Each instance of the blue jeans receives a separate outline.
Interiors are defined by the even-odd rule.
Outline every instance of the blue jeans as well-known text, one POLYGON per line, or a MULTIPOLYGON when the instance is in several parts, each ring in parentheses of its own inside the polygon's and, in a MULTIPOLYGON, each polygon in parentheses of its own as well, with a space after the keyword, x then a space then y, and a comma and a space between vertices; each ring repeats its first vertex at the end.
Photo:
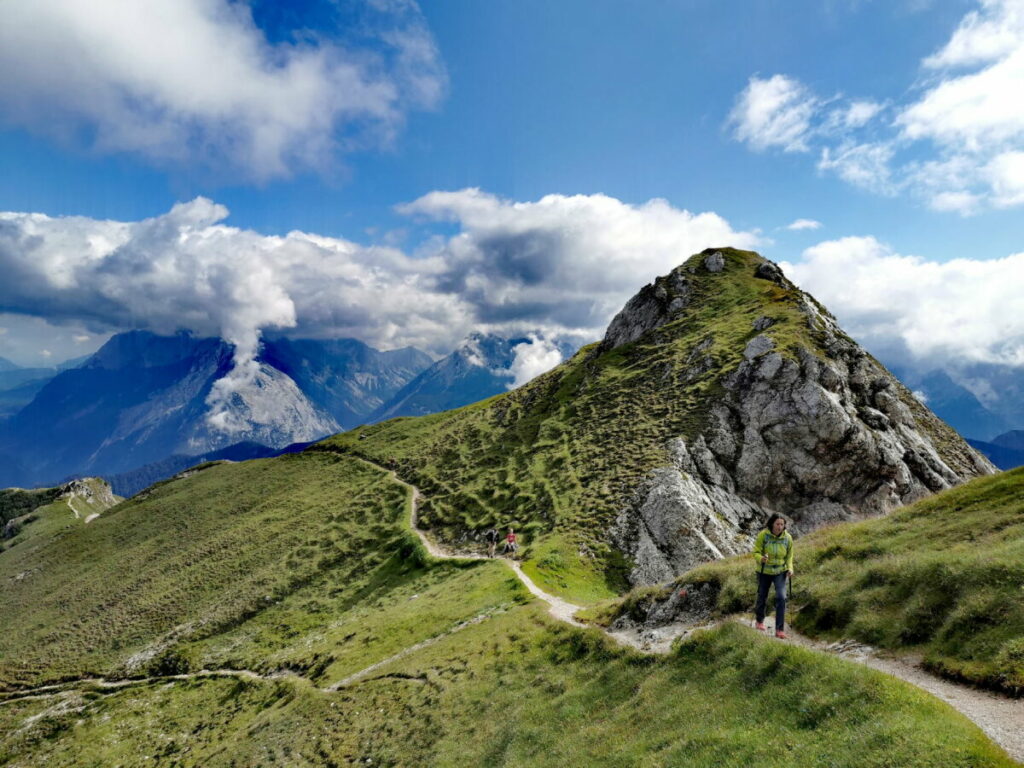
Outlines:
POLYGON ((775 590, 776 624, 776 631, 782 631, 784 627, 787 593, 787 571, 776 574, 769 574, 757 573, 758 587, 755 614, 757 622, 764 622, 768 592, 771 585, 774 584, 775 590))

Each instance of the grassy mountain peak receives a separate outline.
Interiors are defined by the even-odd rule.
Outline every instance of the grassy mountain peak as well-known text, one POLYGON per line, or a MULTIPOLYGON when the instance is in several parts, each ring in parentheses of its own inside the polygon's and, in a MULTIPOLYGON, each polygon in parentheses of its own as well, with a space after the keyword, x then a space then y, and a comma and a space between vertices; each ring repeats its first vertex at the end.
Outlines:
POLYGON ((628 528, 648 499, 662 492, 659 471, 699 483, 695 492, 677 489, 674 507, 699 505, 686 542, 655 542, 664 556, 653 572, 683 569, 682 554, 697 538, 708 543, 707 559, 740 550, 765 511, 781 508, 811 528, 823 521, 880 512, 993 469, 839 328, 834 318, 817 302, 786 279, 777 266, 751 251, 715 247, 696 255, 637 294, 611 324, 604 340, 581 349, 573 358, 518 389, 460 409, 413 419, 399 419, 333 436, 315 448, 359 455, 393 468, 425 492, 420 522, 451 542, 471 545, 488 526, 513 526, 528 535, 527 570, 549 588, 585 601, 620 591, 631 581, 643 580, 636 543, 616 541, 615 528, 628 528))

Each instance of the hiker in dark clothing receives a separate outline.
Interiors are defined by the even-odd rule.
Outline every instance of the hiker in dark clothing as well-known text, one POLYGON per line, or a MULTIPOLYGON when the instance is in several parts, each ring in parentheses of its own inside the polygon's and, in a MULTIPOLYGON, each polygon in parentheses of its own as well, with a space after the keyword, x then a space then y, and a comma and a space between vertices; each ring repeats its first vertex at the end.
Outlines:
POLYGON ((753 553, 757 567, 758 590, 755 610, 756 626, 757 630, 764 630, 768 590, 773 584, 775 588, 776 623, 775 636, 781 639, 786 639, 784 627, 787 593, 787 577, 793 574, 793 539, 786 529, 786 521, 780 514, 772 514, 765 527, 756 537, 753 553))
POLYGON ((503 550, 503 554, 507 554, 511 552, 513 555, 517 552, 518 548, 516 537, 513 528, 509 527, 508 532, 506 536, 503 550))
POLYGON ((485 532, 485 540, 488 545, 488 556, 492 558, 495 557, 496 546, 499 540, 500 535, 496 528, 492 527, 485 532))

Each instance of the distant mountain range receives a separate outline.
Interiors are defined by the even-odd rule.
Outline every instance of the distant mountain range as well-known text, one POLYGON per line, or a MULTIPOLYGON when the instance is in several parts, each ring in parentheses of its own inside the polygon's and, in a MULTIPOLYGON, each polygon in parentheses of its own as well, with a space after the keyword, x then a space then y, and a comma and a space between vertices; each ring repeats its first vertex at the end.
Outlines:
POLYGON ((0 357, 0 418, 15 413, 29 403, 44 386, 49 381, 62 371, 76 367, 89 359, 91 354, 69 360, 52 367, 22 367, 5 358, 0 357))
POLYGON ((972 364, 953 369, 936 369, 923 373, 917 372, 899 360, 887 360, 883 358, 882 362, 925 402, 927 406, 964 436, 975 440, 991 442, 997 436, 1024 426, 1024 368, 993 364, 972 364))
POLYGON ((995 437, 991 442, 968 439, 969 443, 983 454, 999 468, 1005 470, 1012 469, 1024 465, 1024 430, 1014 430, 995 437))
MULTIPOLYGON (((436 362, 414 347, 382 352, 354 339, 319 340, 276 338, 265 340, 258 359, 259 370, 251 384, 232 395, 230 411, 243 428, 229 433, 215 430, 207 423, 207 398, 214 383, 231 369, 233 347, 220 339, 195 337, 186 333, 165 337, 141 330, 115 335, 94 355, 58 369, 20 369, 8 361, 0 375, 11 375, 16 385, 0 392, 0 406, 9 403, 6 421, 0 422, 0 487, 52 485, 74 475, 102 475, 110 478, 123 496, 201 461, 235 457, 221 454, 239 444, 246 446, 237 459, 273 455, 290 444, 308 442, 366 423, 399 416, 419 415, 457 407, 506 391, 513 380, 511 369, 517 345, 532 341, 474 334, 450 355, 436 362)), ((563 356, 575 350, 563 344, 563 356)))

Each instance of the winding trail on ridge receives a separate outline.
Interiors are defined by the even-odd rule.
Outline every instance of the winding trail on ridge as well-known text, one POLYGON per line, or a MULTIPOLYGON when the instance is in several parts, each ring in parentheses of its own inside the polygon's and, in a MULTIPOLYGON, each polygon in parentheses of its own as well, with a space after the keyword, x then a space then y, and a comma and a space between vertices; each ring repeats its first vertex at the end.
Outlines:
MULTIPOLYGON (((788 639, 797 645, 859 663, 903 680, 946 702, 981 728, 984 733, 1018 762, 1024 763, 1024 699, 1017 699, 959 684, 931 674, 909 659, 878 655, 873 648, 850 641, 827 643, 803 636, 788 629, 788 639)), ((202 678, 225 677, 266 681, 293 679, 309 682, 308 678, 286 671, 263 673, 242 669, 205 669, 194 673, 114 680, 99 678, 81 679, 29 689, 0 690, 0 706, 20 701, 56 697, 63 698, 80 694, 83 687, 97 692, 122 690, 129 687, 202 678)), ((647 632, 602 630, 617 642, 645 653, 666 655, 676 639, 713 624, 699 625, 674 624, 647 632)), ((483 560, 491 558, 475 553, 446 551, 418 527, 418 510, 421 494, 418 488, 400 479, 394 471, 368 460, 349 454, 353 458, 389 476, 392 480, 408 489, 410 494, 410 527, 433 558, 441 560, 483 560)), ((319 690, 334 693, 350 685, 374 679, 370 674, 382 667, 488 618, 486 613, 458 623, 448 630, 375 663, 319 690)), ((501 558, 533 595, 547 604, 551 617, 577 627, 593 627, 577 620, 574 615, 581 607, 541 590, 525 573, 517 560, 501 558)), ((767 617, 768 633, 773 632, 772 617, 767 617)), ((738 616, 725 619, 750 624, 738 616)))
MULTIPOLYGON (((840 657, 888 674, 911 684, 944 701, 976 724, 990 739, 1001 747, 1016 761, 1024 763, 1024 699, 1014 699, 1000 694, 962 685, 929 673, 913 661, 895 656, 879 656, 873 648, 850 641, 826 643, 803 636, 788 628, 787 639, 802 647, 840 657)), ((391 479, 407 488, 411 495, 410 526, 430 554, 437 559, 464 560, 491 559, 477 553, 453 553, 445 550, 418 527, 418 510, 421 494, 418 488, 400 479, 394 471, 361 457, 354 458, 387 474, 391 479)), ((698 626, 678 624, 662 628, 652 638, 635 631, 605 632, 617 642, 646 653, 667 654, 674 640, 706 625, 698 626)), ((580 607, 543 591, 524 573, 520 564, 512 559, 502 558, 531 593, 547 604, 551 617, 578 627, 589 627, 574 617, 580 607)), ((773 617, 766 617, 769 635, 774 632, 773 617)), ((727 619, 750 625, 737 616, 727 619)))

